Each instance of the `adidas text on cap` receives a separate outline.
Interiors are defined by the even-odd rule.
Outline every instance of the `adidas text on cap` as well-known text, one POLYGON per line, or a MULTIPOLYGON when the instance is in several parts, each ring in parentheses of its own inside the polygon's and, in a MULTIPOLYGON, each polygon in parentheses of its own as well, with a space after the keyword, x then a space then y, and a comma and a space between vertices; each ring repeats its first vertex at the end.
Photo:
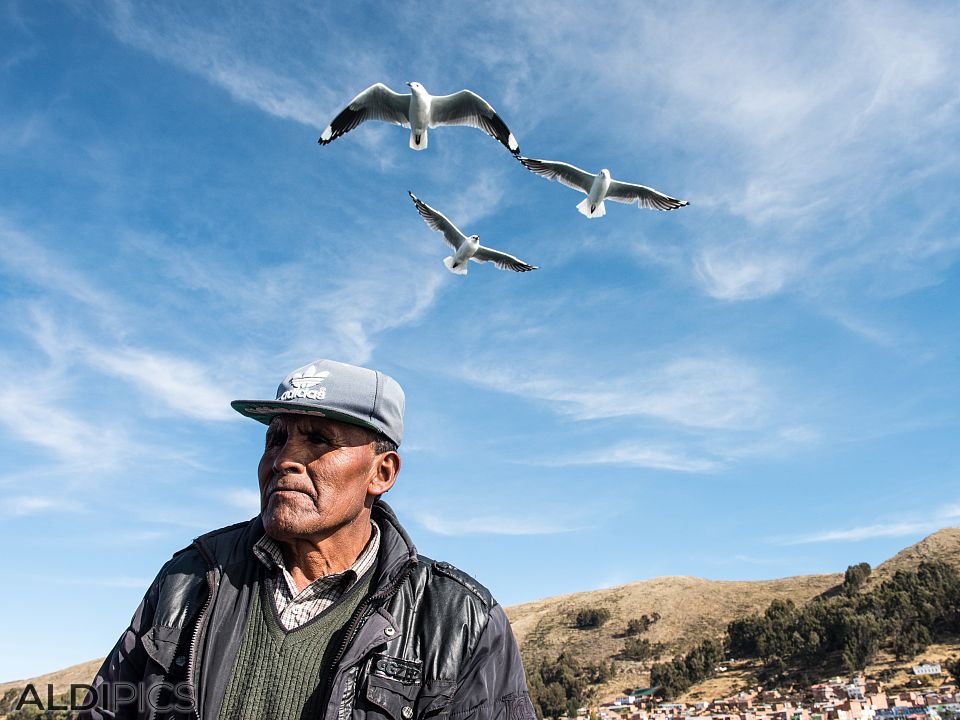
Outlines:
POLYGON ((365 427, 383 434, 399 446, 403 435, 404 391, 394 379, 380 372, 361 367, 329 360, 318 360, 290 373, 279 386, 274 400, 235 400, 230 404, 237 412, 268 425, 275 415, 286 413, 316 415, 365 427))

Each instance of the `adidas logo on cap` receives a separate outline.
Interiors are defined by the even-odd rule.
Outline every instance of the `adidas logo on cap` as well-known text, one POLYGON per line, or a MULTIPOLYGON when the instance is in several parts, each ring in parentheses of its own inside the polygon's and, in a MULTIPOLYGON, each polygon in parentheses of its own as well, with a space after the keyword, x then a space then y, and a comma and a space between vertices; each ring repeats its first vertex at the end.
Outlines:
POLYGON ((315 365, 311 365, 294 373, 285 380, 283 385, 289 385, 293 387, 278 394, 277 400, 282 401, 292 400, 297 398, 306 399, 323 400, 326 396, 326 387, 318 387, 330 374, 330 370, 318 371, 315 365))

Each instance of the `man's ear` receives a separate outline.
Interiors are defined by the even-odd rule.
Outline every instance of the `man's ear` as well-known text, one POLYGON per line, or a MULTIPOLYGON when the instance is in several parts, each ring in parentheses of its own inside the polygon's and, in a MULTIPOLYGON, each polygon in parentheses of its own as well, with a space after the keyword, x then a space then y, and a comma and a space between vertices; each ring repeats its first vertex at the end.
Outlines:
POLYGON ((389 451, 377 455, 374 461, 375 465, 375 473, 368 485, 367 490, 368 495, 377 496, 384 494, 392 488, 400 469, 401 463, 399 454, 395 451, 389 451))

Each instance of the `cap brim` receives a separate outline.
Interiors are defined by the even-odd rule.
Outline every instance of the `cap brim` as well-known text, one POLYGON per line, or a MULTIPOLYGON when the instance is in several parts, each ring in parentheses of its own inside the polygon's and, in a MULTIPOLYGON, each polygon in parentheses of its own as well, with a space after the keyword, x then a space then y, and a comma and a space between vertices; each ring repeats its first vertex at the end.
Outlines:
POLYGON ((308 405, 297 402, 272 400, 266 401, 244 400, 236 400, 231 402, 231 407, 239 413, 264 424, 269 424, 276 415, 283 414, 293 414, 323 417, 363 427, 382 434, 383 430, 368 420, 318 405, 308 405))

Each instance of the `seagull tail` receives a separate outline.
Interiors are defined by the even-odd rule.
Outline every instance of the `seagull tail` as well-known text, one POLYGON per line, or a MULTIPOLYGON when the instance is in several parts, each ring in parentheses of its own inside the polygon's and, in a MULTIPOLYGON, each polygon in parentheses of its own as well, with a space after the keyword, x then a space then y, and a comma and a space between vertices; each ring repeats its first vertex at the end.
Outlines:
POLYGON ((418 131, 411 129, 410 140, 409 145, 411 149, 418 150, 423 150, 427 148, 428 142, 427 130, 425 127, 422 131, 418 131))
POLYGON ((605 216, 605 209, 604 200, 599 203, 591 210, 590 200, 587 198, 577 205, 577 209, 588 218, 595 218, 605 216))
POLYGON ((455 267, 454 260, 454 256, 449 256, 443 259, 443 264, 453 273, 459 275, 466 275, 468 269, 466 261, 461 265, 455 267))

